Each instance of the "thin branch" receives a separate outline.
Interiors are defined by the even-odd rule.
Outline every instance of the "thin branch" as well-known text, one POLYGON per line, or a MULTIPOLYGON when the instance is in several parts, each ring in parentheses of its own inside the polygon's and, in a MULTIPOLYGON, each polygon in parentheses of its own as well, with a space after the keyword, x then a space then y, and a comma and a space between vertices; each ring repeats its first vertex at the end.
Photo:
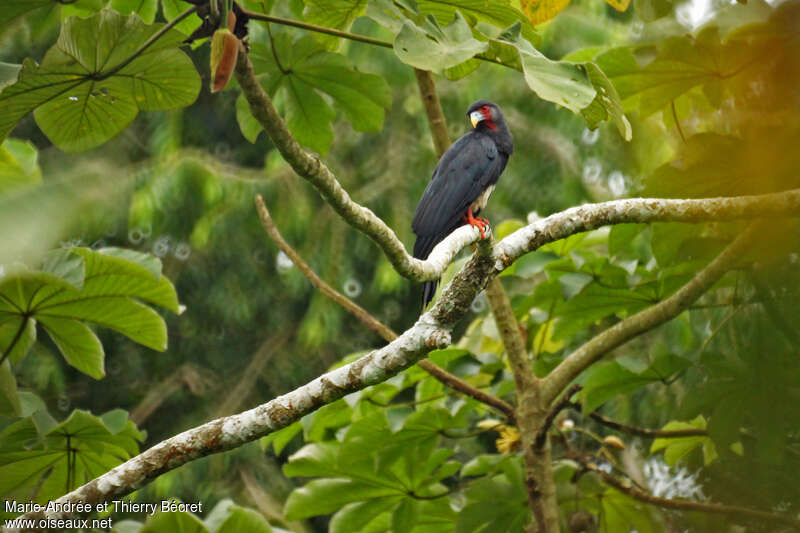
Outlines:
MULTIPOLYGON (((589 416, 600 424, 625 433, 646 438, 680 438, 700 436, 707 436, 707 430, 699 428, 675 430, 651 429, 625 424, 615 421, 596 412, 592 412, 589 416)), ((570 403, 569 407, 580 410, 582 405, 578 403, 570 403)))
POLYGON ((193 14, 198 10, 198 6, 193 6, 182 13, 166 24, 158 31, 145 41, 142 45, 123 61, 108 71, 98 75, 95 79, 99 81, 106 79, 112 76, 123 69, 143 53, 158 40, 184 19, 193 14))
POLYGON ((274 16, 251 11, 246 9, 242 9, 243 14, 250 19, 294 27, 315 32, 382 47, 387 48, 393 48, 393 44, 390 42, 344 31, 325 27, 297 20, 274 16))
POLYGON ((612 350, 631 339, 677 316, 682 312, 719 280, 752 243, 760 224, 754 223, 691 280, 669 298, 619 322, 591 339, 567 357, 547 376, 543 379, 544 399, 550 404, 570 382, 593 363, 612 350))
MULTIPOLYGON (((242 13, 251 19, 274 23, 293 27, 355 41, 385 48, 393 48, 394 46, 392 42, 382 40, 362 35, 317 25, 293 19, 283 18, 242 9, 242 13)), ((510 68, 514 68, 512 65, 504 63, 494 58, 482 54, 478 54, 473 57, 479 60, 496 64, 510 68)))
POLYGON ((792 517, 743 507, 665 498, 654 496, 633 485, 630 481, 624 480, 602 470, 595 464, 585 459, 578 458, 578 462, 586 469, 598 474, 604 482, 636 500, 663 508, 735 516, 741 518, 748 518, 764 520, 774 523, 778 523, 790 526, 796 529, 800 529, 800 522, 792 517))
POLYGON ((445 117, 444 116, 431 72, 415 68, 414 70, 421 98, 425 107, 430 130, 433 138, 435 148, 439 157, 441 157, 450 145, 450 140, 445 117))
POLYGON ((533 373, 525 344, 525 340, 520 332, 519 325, 515 317, 507 295, 500 280, 495 277, 488 284, 485 293, 494 317, 497 328, 504 346, 515 381, 519 393, 539 380, 533 373))
MULTIPOLYGON (((257 195, 254 200, 265 231, 276 244, 290 259, 305 277, 321 292, 354 316, 369 329, 377 334, 389 343, 397 339, 397 334, 367 311, 347 297, 339 292, 319 277, 291 246, 283 238, 273 220, 261 196, 257 195)), ((495 408, 506 416, 511 423, 515 422, 514 408, 510 404, 475 387, 458 377, 448 372, 429 360, 420 360, 417 364, 433 377, 447 386, 491 407, 495 408)))

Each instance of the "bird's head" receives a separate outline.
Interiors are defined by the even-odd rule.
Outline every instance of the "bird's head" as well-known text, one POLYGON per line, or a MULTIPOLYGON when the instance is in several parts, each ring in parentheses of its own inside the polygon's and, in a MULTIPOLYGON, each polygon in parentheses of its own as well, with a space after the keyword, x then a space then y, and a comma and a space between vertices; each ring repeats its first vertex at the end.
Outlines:
POLYGON ((504 118, 498 106, 492 102, 485 100, 478 100, 471 105, 466 112, 471 122, 473 128, 477 128, 482 123, 487 127, 493 130, 497 130, 498 125, 504 124, 504 118))

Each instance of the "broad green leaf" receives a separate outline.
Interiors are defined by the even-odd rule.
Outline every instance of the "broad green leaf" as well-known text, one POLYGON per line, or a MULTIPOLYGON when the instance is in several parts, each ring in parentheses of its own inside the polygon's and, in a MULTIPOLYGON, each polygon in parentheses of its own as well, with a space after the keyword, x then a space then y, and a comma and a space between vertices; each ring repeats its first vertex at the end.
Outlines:
POLYGON ((52 499, 93 479, 136 454, 144 437, 128 419, 123 429, 113 432, 100 419, 85 411, 76 410, 64 421, 50 428, 44 436, 44 443, 25 444, 33 437, 31 424, 13 427, 19 429, 30 428, 21 433, 17 430, 11 438, 12 443, 0 457, 0 493, 7 494, 24 488, 35 487, 36 501, 42 502, 52 499))
POLYGON ((278 431, 272 433, 262 438, 260 442, 263 449, 272 444, 275 453, 280 454, 287 444, 298 434, 303 430, 303 426, 300 420, 278 431))
POLYGON ((104 364, 104 354, 102 346, 96 335, 84 324, 76 320, 39 315, 39 321, 64 357, 69 364, 84 373, 96 379, 100 379, 105 375, 104 364))
MULTIPOLYGON (((163 16, 167 21, 171 21, 180 15, 190 7, 187 3, 180 0, 160 0, 163 16)), ((189 35, 201 25, 200 19, 196 16, 190 16, 183 20, 174 27, 177 31, 185 35, 189 35)))
POLYGON ((115 11, 106 9, 88 19, 68 18, 64 24, 57 43, 48 51, 40 66, 26 58, 17 82, 0 92, 0 138, 4 138, 24 116, 33 110, 38 125, 55 144, 65 151, 83 151, 102 144, 121 131, 134 119, 140 110, 163 110, 187 106, 195 100, 200 88, 199 77, 190 59, 176 47, 183 38, 178 32, 170 31, 129 63, 127 61, 141 45, 163 25, 145 25, 137 15, 123 16, 115 11))
POLYGON ((485 22, 500 28, 505 28, 516 23, 521 23, 521 35, 527 40, 533 43, 538 43, 539 37, 531 24, 525 19, 524 15, 509 2, 492 0, 417 0, 417 5, 420 13, 433 15, 440 24, 447 24, 451 22, 457 12, 466 18, 472 27, 477 22, 485 22))
POLYGON ((0 279, 0 351, 9 353, 13 360, 21 359, 36 339, 35 324, 39 321, 70 364, 96 378, 103 376, 103 350, 96 337, 81 321, 85 321, 115 330, 144 345, 157 350, 166 350, 167 335, 165 323, 158 313, 141 302, 157 305, 178 312, 178 303, 174 288, 167 278, 160 276, 160 262, 137 252, 122 252, 115 249, 94 251, 83 247, 47 253, 41 271, 19 270, 0 279))
POLYGON ((347 504, 334 514, 330 523, 330 533, 348 533, 361 531, 382 514, 396 507, 401 499, 400 495, 380 498, 374 498, 363 501, 347 504))
POLYGON ((13 20, 26 14, 44 7, 55 7, 55 0, 5 0, 0 6, 0 28, 6 28, 13 20))
POLYGON ((8 418, 12 418, 20 415, 22 410, 15 377, 12 372, 9 361, 4 361, 0 366, 0 416, 8 418))
POLYGON ((456 66, 485 51, 488 47, 487 43, 475 39, 467 22, 458 11, 450 24, 442 28, 438 24, 434 18, 428 18, 420 28, 409 21, 404 24, 402 29, 397 35, 394 42, 394 50, 398 57, 405 63, 420 69, 441 72, 445 69, 456 66))
POLYGON ((489 55, 523 72, 527 84, 540 98, 556 103, 578 113, 591 104, 597 93, 583 65, 566 62, 554 61, 547 58, 520 35, 520 24, 515 24, 490 42, 490 50, 489 55))
POLYGON ((167 531, 185 533, 210 533, 209 530, 201 520, 192 513, 183 511, 171 512, 165 512, 159 511, 149 517, 139 533, 162 533, 167 531))
MULTIPOLYGON (((368 0, 305 0, 306 5, 303 18, 306 22, 329 28, 348 31, 354 20, 365 13, 368 0)), ((330 50, 336 50, 343 39, 332 36, 319 34, 315 36, 330 50)))
MULTIPOLYGON (((712 463, 717 457, 716 448, 713 441, 707 436, 688 436, 686 437, 664 438, 658 438, 653 441, 650 450, 651 454, 663 450, 664 452, 665 461, 671 466, 675 466, 680 460, 697 448, 701 448, 703 452, 705 465, 712 463)), ((688 422, 678 421, 672 421, 667 424, 661 429, 671 431, 693 429, 706 429, 706 419, 701 415, 688 422)))
POLYGON ((626 248, 636 236, 645 230, 648 226, 645 224, 619 224, 612 227, 609 233, 609 240, 608 244, 609 248, 609 253, 611 256, 618 254, 626 248))
POLYGON ((571 0, 520 0, 521 8, 530 22, 534 25, 540 24, 555 17, 559 13, 565 9, 569 4, 571 0))
POLYGON ((42 178, 41 171, 37 163, 38 153, 35 147, 28 141, 23 141, 15 139, 6 139, 0 146, 0 194, 5 194, 13 190, 17 190, 39 184, 42 178))
POLYGON ((333 512, 347 504, 355 502, 391 496, 398 496, 403 494, 401 485, 396 488, 381 486, 377 483, 368 484, 348 479, 325 478, 314 480, 295 490, 287 498, 284 511, 287 519, 296 520, 333 512))
POLYGON ((145 23, 150 24, 154 22, 158 7, 158 0, 111 0, 110 7, 124 15, 135 13, 142 18, 145 23))
POLYGON ((601 523, 604 531, 629 531, 634 530, 640 533, 660 533, 665 530, 652 511, 652 507, 642 502, 636 500, 614 489, 610 490, 603 494, 601 501, 602 509, 601 514, 602 518, 601 523))
POLYGON ((36 320, 32 318, 20 315, 15 311, 3 311, 0 305, 0 356, 8 358, 11 362, 18 362, 24 357, 36 341, 36 320))
POLYGON ((605 364, 598 365, 590 369, 583 386, 582 397, 583 413, 590 413, 610 399, 616 396, 629 393, 653 382, 668 380, 671 376, 688 368, 691 363, 686 359, 670 354, 657 357, 647 369, 640 373, 633 372, 616 360, 605 364))
MULTIPOLYGON (((391 106, 391 95, 387 84, 381 77, 356 71, 344 56, 322 50, 313 37, 305 36, 293 42, 287 33, 278 33, 272 41, 255 42, 252 47, 251 56, 260 81, 268 93, 274 96, 277 104, 282 104, 288 127, 298 141, 322 154, 326 153, 333 140, 332 121, 335 117, 335 112, 321 94, 329 95, 335 108, 342 111, 357 131, 379 131, 383 125, 385 110, 391 106)), ((252 117, 245 100, 241 98, 237 102, 237 118, 243 135, 253 143, 263 127, 252 117)))
POLYGON ((231 505, 228 509, 228 516, 221 524, 217 530, 212 530, 211 533, 272 533, 273 529, 263 515, 255 510, 235 505, 231 505))

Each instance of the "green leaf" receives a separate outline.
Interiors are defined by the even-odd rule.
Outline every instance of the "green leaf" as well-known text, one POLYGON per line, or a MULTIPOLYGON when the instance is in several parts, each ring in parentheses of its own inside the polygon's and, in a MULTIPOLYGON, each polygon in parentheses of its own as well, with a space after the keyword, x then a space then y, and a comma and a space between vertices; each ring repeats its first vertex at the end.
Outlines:
MULTIPOLYGON (((703 452, 705 465, 712 463, 717 457, 716 448, 713 441, 707 436, 688 436, 686 437, 664 438, 658 438, 653 441, 650 450, 651 454, 663 450, 664 454, 665 460, 670 466, 674 466, 682 459, 697 448, 701 448, 703 452)), ((706 429, 706 419, 701 415, 689 422, 677 421, 672 421, 667 424, 661 429, 671 431, 693 429, 706 429)))
POLYGON ((15 379, 11 369, 9 361, 4 361, 0 366, 0 416, 10 418, 20 416, 22 409, 15 379))
MULTIPOLYGON (((306 36, 293 41, 287 33, 277 33, 272 41, 254 43, 251 55, 260 81, 270 95, 274 95, 276 102, 283 104, 288 127, 298 141, 322 154, 326 153, 333 140, 332 122, 335 117, 334 111, 322 96, 324 94, 330 97, 335 108, 342 111, 355 129, 359 131, 379 131, 383 125, 385 112, 391 105, 391 96, 388 85, 381 77, 356 71, 344 56, 322 50, 313 37, 306 36), (279 58, 281 69, 278 68, 273 54, 279 58)), ((243 135, 253 143, 263 127, 253 118, 245 101, 241 97, 237 104, 237 118, 243 135)))
POLYGON ((314 480, 295 490, 287 498, 284 510, 287 519, 292 520, 304 519, 313 516, 331 513, 350 503, 384 497, 402 495, 401 491, 396 488, 388 487, 383 487, 378 484, 367 484, 348 479, 338 479, 327 478, 314 480))
POLYGON ((420 13, 433 15, 440 24, 448 24, 458 12, 467 19, 472 27, 478 22, 485 22, 500 28, 506 28, 516 23, 520 23, 522 37, 535 44, 539 42, 539 36, 522 12, 515 8, 512 3, 503 1, 469 0, 417 0, 418 9, 420 13))
POLYGON ((165 512, 159 511, 149 517, 139 533, 162 533, 167 531, 185 533, 209 533, 208 529, 198 517, 191 513, 183 511, 171 512, 165 512))
POLYGON ((0 92, 0 138, 4 138, 27 113, 33 111, 39 128, 60 148, 72 152, 87 150, 102 144, 120 132, 134 119, 140 110, 162 110, 183 107, 193 103, 200 89, 199 77, 190 59, 176 47, 183 38, 178 32, 170 31, 129 63, 124 63, 140 46, 160 28, 161 24, 145 25, 137 15, 123 16, 115 11, 106 9, 88 19, 68 18, 64 24, 57 43, 47 52, 40 66, 26 58, 17 82, 0 92))
POLYGON ((228 516, 221 524, 218 529, 210 531, 212 533, 272 533, 273 529, 263 515, 254 510, 236 505, 231 505, 228 509, 228 516))
POLYGON ((393 533, 410 533, 416 524, 418 519, 419 511, 419 506, 417 501, 409 498, 405 498, 401 502, 395 509, 392 514, 392 529, 393 533))
POLYGON ((0 28, 7 28, 13 20, 35 10, 45 7, 54 7, 54 0, 5 0, 0 7, 0 28))
POLYGON ((68 363, 82 372, 96 379, 104 378, 104 354, 102 346, 96 335, 84 324, 76 320, 60 318, 49 316, 39 316, 39 320, 68 363))
POLYGON ((330 533, 350 533, 358 531, 363 531, 369 524, 374 522, 379 517, 391 509, 397 506, 401 496, 389 496, 391 497, 375 498, 346 505, 333 516, 330 523, 330 533))
POLYGON ((616 396, 629 393, 653 382, 668 380, 671 376, 688 368, 691 364, 687 359, 670 354, 666 354, 657 358, 647 369, 640 373, 633 372, 616 361, 598 365, 589 370, 582 393, 583 412, 587 414, 592 412, 608 400, 616 396))
POLYGON ((145 23, 150 24, 154 22, 158 7, 158 0, 111 0, 110 7, 124 15, 135 13, 142 18, 145 23))
POLYGON ((35 147, 28 141, 23 141, 15 139, 6 139, 0 146, 0 194, 6 194, 11 191, 40 184, 42 178, 41 171, 37 163, 38 153, 35 147))
POLYGON ((394 50, 398 57, 405 63, 420 69, 441 72, 445 69, 456 66, 485 51, 489 47, 486 42, 479 41, 472 36, 472 32, 467 22, 458 11, 455 17, 451 23, 442 29, 434 18, 428 18, 420 28, 409 21, 405 22, 401 30, 397 35, 394 42, 394 50))
MULTIPOLYGON (((324 27, 348 31, 354 20, 365 13, 368 0, 305 0, 305 9, 303 19, 309 23, 324 27)), ((316 38, 330 50, 338 49, 342 39, 330 35, 317 34, 316 38)))
POLYGON ((143 435, 129 419, 122 430, 112 432, 102 419, 82 410, 76 410, 64 421, 47 430, 43 442, 30 443, 35 431, 31 422, 27 422, 7 428, 2 435, 2 442, 10 442, 0 456, 0 493, 5 494, 34 486, 33 494, 38 494, 36 501, 52 499, 93 479, 138 453, 139 449, 138 443, 144 440, 143 435))
POLYGON ((96 337, 81 321, 86 321, 115 330, 144 345, 159 350, 167 349, 166 325, 160 315, 140 301, 161 306, 176 312, 179 308, 174 288, 167 278, 160 276, 160 262, 137 252, 123 252, 113 249, 94 251, 84 248, 73 248, 48 253, 40 271, 21 270, 0 279, 0 351, 9 353, 13 360, 21 359, 35 340, 35 323, 39 320, 70 364, 96 378, 103 376, 103 350, 96 337))
MULTIPOLYGON (((162 12, 166 21, 171 21, 183 13, 189 6, 181 0, 161 0, 162 12)), ((189 35, 200 26, 200 22, 197 16, 192 16, 185 18, 173 28, 184 35, 189 35)))
POLYGON ((613 256, 618 254, 627 247, 632 242, 635 237, 645 230, 649 226, 646 224, 619 224, 612 227, 609 234, 609 254, 613 256))
POLYGON ((2 311, 2 306, 0 306, 0 355, 9 359, 10 361, 15 362, 21 361, 36 341, 36 321, 32 318, 21 316, 12 311, 2 311))
POLYGON ((272 433, 262 438, 260 441, 261 446, 265 449, 270 444, 272 444, 275 454, 280 454, 287 444, 298 434, 303 430, 303 426, 300 420, 278 431, 272 433))

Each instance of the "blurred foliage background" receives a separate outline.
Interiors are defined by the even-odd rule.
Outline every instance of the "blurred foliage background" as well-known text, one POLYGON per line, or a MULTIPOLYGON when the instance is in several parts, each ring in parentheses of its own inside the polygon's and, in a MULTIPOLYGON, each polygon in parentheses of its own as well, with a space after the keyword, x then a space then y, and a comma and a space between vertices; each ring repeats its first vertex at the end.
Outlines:
MULTIPOLYGON (((124 131, 100 147, 72 155, 55 148, 28 114, 4 143, 0 160, 0 264, 36 264, 53 247, 126 248, 158 256, 185 309, 180 315, 165 312, 169 348, 161 354, 103 328, 96 332, 105 348, 105 378, 97 380, 66 365, 45 336, 14 369, 19 390, 36 392, 57 421, 79 408, 98 414, 122 407, 146 436, 142 448, 210 419, 253 407, 312 379, 348 354, 382 345, 382 341, 316 291, 264 234, 253 206, 253 195, 262 193, 280 231, 321 277, 399 332, 411 325, 418 313, 418 288, 396 274, 371 241, 342 222, 309 185, 296 177, 262 132, 243 134, 237 121, 237 86, 212 96, 207 89, 209 47, 201 41, 187 50, 205 85, 194 103, 182 110, 141 112, 124 131)), ((590 131, 582 117, 535 97, 518 71, 484 62, 470 76, 453 81, 437 75, 437 87, 453 140, 468 130, 464 109, 480 97, 500 104, 515 138, 515 152, 486 212, 498 232, 578 204, 640 194, 692 197, 760 193, 797 187, 800 71, 796 1, 777 18, 774 6, 751 0, 743 4, 638 0, 622 12, 599 0, 574 0, 555 18, 537 27, 541 51, 552 59, 595 60, 617 87, 632 125, 633 141, 626 142, 612 123, 590 131), (762 37, 770 32, 791 37, 779 42, 762 37), (747 28, 772 16, 772 26, 747 28)), ((800 485, 791 475, 798 463, 797 332, 797 227, 780 223, 753 256, 756 266, 738 272, 701 307, 621 350, 620 358, 589 375, 601 395, 584 399, 620 420, 648 427, 710 419, 716 443, 686 445, 686 457, 665 476, 656 472, 664 462, 643 462, 647 446, 635 455, 652 480, 692 478, 682 496, 705 494, 721 501, 797 512, 800 485), (640 376, 659 360, 668 373, 620 385, 624 372, 640 376), (733 442, 748 449, 745 455, 727 452, 733 442), (720 460, 709 460, 709 445, 720 460)), ((600 232, 582 244, 554 247, 539 264, 533 258, 503 279, 543 372, 588 336, 634 309, 615 309, 567 323, 569 301, 606 273, 633 291, 651 281, 658 286, 649 303, 673 291, 741 229, 739 225, 657 225, 600 232), (560 331, 551 332, 558 297, 565 307, 560 331), (588 269, 587 263, 610 261, 625 272, 588 269)), ((410 248, 413 211, 437 161, 413 71, 388 49, 343 40, 337 47, 357 71, 382 77, 391 97, 380 131, 358 132, 340 110, 332 120, 332 141, 325 158, 353 199, 378 213, 410 248)), ((164 474, 134 496, 141 501, 171 497, 213 505, 226 497, 253 505, 273 519, 282 518, 281 503, 299 481, 285 478, 278 469, 303 443, 296 437, 277 454, 265 453, 256 444, 164 474)), ((60 17, 80 12, 80 3, 51 8, 0 27, 0 61, 14 65, 29 57, 39 61, 58 35, 60 17)), ((472 355, 500 354, 493 323, 481 297, 455 336, 472 355)), ((253 10, 313 21, 313 2, 244 3, 253 10)), ((678 518, 668 516, 624 527, 671 531, 677 523, 720 532, 703 517, 678 518)), ((479 368, 498 391, 509 375, 473 358, 459 373, 479 368)), ((351 32, 391 40, 393 35, 368 17, 354 21, 351 32)), ((309 32, 272 24, 273 41, 295 47, 309 32)), ((263 23, 250 23, 254 51, 270 51, 263 23)), ((492 439, 482 436, 466 450, 494 452, 492 439)), ((571 504, 602 516, 610 510, 576 499, 571 504)), ((326 530, 326 518, 316 518, 294 530, 326 530)), ((149 19, 174 18, 167 1, 149 19)), ((578 309, 596 302, 585 292, 578 309)), ((753 523, 752 531, 772 531, 753 523)))

